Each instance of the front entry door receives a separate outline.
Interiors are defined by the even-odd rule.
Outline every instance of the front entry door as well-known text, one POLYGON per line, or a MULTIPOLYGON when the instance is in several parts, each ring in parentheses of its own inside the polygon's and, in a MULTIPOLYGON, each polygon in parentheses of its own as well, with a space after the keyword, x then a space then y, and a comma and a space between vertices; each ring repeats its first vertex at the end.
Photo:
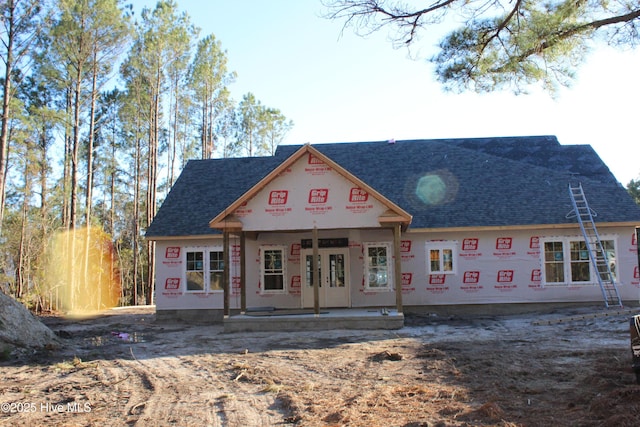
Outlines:
MULTIPOLYGON (((320 274, 319 293, 319 303, 320 307, 350 307, 349 293, 348 248, 328 248, 318 250, 318 261, 316 265, 319 269, 320 274)), ((302 282, 302 299, 303 307, 308 308, 314 306, 313 281, 315 277, 312 250, 307 248, 301 252, 303 262, 301 265, 302 270, 301 274, 302 282)))

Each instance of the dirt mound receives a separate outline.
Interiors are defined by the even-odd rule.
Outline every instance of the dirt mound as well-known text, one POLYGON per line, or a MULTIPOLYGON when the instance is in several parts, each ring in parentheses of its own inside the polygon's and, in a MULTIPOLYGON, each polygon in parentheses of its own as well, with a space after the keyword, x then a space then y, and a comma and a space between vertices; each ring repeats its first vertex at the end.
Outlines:
POLYGON ((50 346, 54 346, 58 344, 57 338, 53 332, 33 315, 21 304, 12 298, 0 291, 0 351, 4 353, 8 351, 11 347, 32 348, 40 348, 50 346))

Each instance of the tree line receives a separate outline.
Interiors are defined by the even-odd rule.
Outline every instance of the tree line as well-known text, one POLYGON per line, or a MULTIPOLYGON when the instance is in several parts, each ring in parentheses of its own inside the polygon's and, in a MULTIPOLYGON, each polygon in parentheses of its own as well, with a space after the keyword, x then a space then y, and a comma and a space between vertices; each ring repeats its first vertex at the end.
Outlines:
POLYGON ((93 288, 104 279, 119 284, 108 292, 120 305, 152 303, 154 274, 154 243, 145 241, 143 232, 153 219, 159 205, 189 159, 271 155, 293 125, 279 109, 266 106, 249 92, 238 102, 232 99, 229 89, 237 75, 227 67, 227 53, 213 34, 203 36, 174 0, 159 0, 154 8, 144 8, 139 16, 120 0, 0 0, 3 69, 0 144, 0 288, 36 308, 49 308, 59 303, 59 289, 66 288, 69 309, 81 309, 83 305, 102 306, 108 298, 93 288), (89 304, 80 297, 89 293, 98 299, 89 304))

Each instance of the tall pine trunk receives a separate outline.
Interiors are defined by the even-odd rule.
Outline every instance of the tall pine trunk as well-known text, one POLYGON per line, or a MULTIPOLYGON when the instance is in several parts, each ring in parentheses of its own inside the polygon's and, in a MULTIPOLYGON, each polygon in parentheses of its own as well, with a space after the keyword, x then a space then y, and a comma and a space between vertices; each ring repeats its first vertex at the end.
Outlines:
POLYGON ((69 220, 70 234, 70 246, 69 269, 72 273, 71 280, 68 284, 71 290, 70 295, 70 306, 72 310, 77 308, 79 289, 80 285, 77 281, 77 275, 73 273, 78 266, 76 262, 77 254, 76 240, 78 190, 79 180, 79 172, 80 118, 80 102, 81 80, 82 72, 80 66, 77 71, 74 92, 74 100, 73 109, 74 113, 72 137, 71 158, 71 179, 70 216, 69 220))
POLYGON ((25 243, 27 230, 29 203, 28 199, 30 192, 31 179, 30 177, 28 160, 25 160, 23 180, 25 180, 24 185, 23 202, 21 212, 21 232, 18 250, 18 265, 16 271, 16 275, 15 279, 16 283, 16 297, 21 299, 24 294, 26 286, 29 280, 25 265, 27 264, 25 249, 25 243))
POLYGON ((117 154, 115 128, 114 128, 112 137, 111 146, 111 155, 113 163, 109 176, 109 192, 110 200, 109 223, 109 234, 113 237, 115 234, 115 223, 116 209, 115 204, 116 182, 117 164, 115 159, 117 154))
POLYGON ((10 111, 11 87, 11 80, 13 72, 13 50, 15 31, 14 15, 16 6, 13 0, 9 0, 7 8, 9 15, 5 22, 8 26, 7 33, 6 58, 5 65, 3 87, 3 94, 2 115, 0 135, 0 230, 1 232, 4 217, 6 178, 6 173, 8 165, 7 159, 8 155, 8 126, 10 111))
POLYGON ((82 70, 80 66, 76 73, 76 79, 74 83, 73 118, 73 122, 71 156, 71 180, 70 213, 69 228, 74 229, 77 225, 77 208, 78 196, 79 174, 80 123, 80 96, 82 81, 82 70))
POLYGON ((91 225, 92 203, 94 181, 93 176, 94 156, 95 134, 95 114, 97 98, 97 60, 94 53, 92 76, 92 84, 89 122, 87 156, 87 172, 85 197, 85 221, 88 228, 91 225))
MULTIPOLYGON (((66 229, 70 229, 70 219, 71 169, 72 141, 72 133, 67 120, 65 120, 64 143, 63 176, 63 180, 62 184, 63 188, 62 209, 62 226, 66 229)), ((71 88, 67 88, 65 92, 65 114, 68 118, 72 112, 71 92, 71 88)))
POLYGON ((85 222, 86 230, 84 242, 84 272, 83 270, 84 285, 88 295, 92 294, 89 284, 91 279, 89 276, 91 240, 92 236, 91 229, 92 203, 94 181, 93 176, 94 151, 95 131, 95 111, 97 95, 97 60, 94 52, 92 71, 92 84, 90 110, 87 155, 87 167, 85 197, 85 222))
MULTIPOLYGON (((152 222, 156 212, 157 206, 157 172, 158 150, 159 123, 160 117, 160 93, 161 73, 158 68, 156 79, 156 84, 153 90, 152 101, 150 115, 149 146, 147 193, 147 211, 146 222, 147 226, 152 222)), ((155 280, 155 242, 149 240, 147 243, 147 274, 145 290, 145 298, 146 304, 151 304, 153 300, 153 292, 155 280)))

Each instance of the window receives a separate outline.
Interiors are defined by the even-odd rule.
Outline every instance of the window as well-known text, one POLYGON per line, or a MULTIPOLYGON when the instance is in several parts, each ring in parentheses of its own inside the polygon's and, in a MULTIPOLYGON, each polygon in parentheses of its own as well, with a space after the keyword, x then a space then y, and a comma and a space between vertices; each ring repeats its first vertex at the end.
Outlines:
POLYGON ((428 268, 427 274, 455 274, 457 265, 456 256, 456 242, 442 242, 427 242, 426 249, 428 260, 427 264, 428 268))
MULTIPOLYGON (((543 242, 543 273, 544 283, 548 285, 564 285, 591 284, 595 283, 597 279, 591 263, 588 246, 584 240, 580 240, 568 238, 555 238, 543 242)), ((615 249, 613 240, 601 240, 614 280, 615 278, 615 249)))
POLYGON ((564 259, 563 242, 544 242, 544 275, 546 283, 560 283, 564 282, 564 259))
POLYGON ((392 264, 390 259, 391 251, 391 243, 363 243, 365 271, 365 289, 370 290, 391 290, 393 283, 393 275, 392 264))
POLYGON ((200 251, 196 252, 186 252, 186 277, 187 291, 205 291, 204 277, 204 273, 203 252, 200 251))
POLYGON ((285 267, 284 263, 285 257, 285 252, 286 248, 269 246, 269 247, 261 247, 261 258, 262 274, 263 292, 268 293, 283 293, 285 290, 285 267))
POLYGON ((582 241, 572 241, 569 243, 570 251, 570 262, 571 282, 588 282, 590 279, 590 260, 589 253, 586 242, 582 241))
POLYGON ((609 266, 611 272, 614 280, 617 280, 617 263, 616 258, 614 240, 601 240, 601 241, 609 266))
POLYGON ((186 254, 186 292, 193 292, 223 291, 224 256, 221 248, 201 249, 187 248, 185 252, 186 254), (204 261, 208 258, 208 262, 204 261))
POLYGON ((222 292, 223 288, 224 256, 222 251, 210 251, 209 254, 209 285, 211 290, 218 290, 222 292))

